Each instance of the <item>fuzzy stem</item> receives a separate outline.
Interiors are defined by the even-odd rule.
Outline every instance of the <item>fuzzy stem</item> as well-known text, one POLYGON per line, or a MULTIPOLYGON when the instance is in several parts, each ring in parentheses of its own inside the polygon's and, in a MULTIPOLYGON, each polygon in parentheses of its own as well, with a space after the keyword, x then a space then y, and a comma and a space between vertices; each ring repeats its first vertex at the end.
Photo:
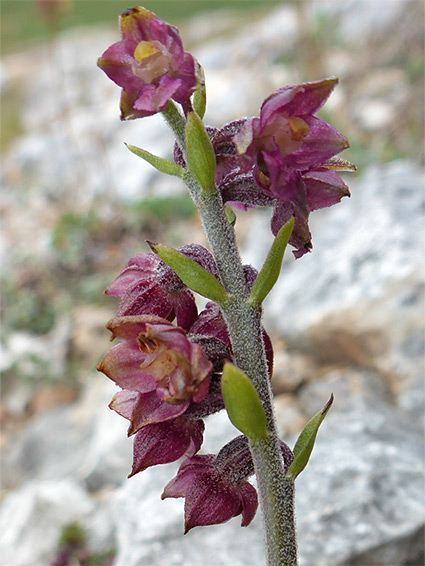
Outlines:
POLYGON ((251 379, 258 392, 266 413, 269 437, 250 443, 258 485, 264 523, 268 566, 297 566, 297 551, 295 529, 293 496, 294 492, 293 482, 286 480, 278 435, 272 407, 272 395, 261 327, 261 308, 247 303, 248 292, 237 247, 233 229, 226 218, 219 193, 206 194, 197 190, 195 201, 199 208, 204 228, 226 290, 232 294, 233 299, 222 308, 225 319, 229 329, 236 365, 242 369, 251 379))
MULTIPOLYGON (((248 303, 249 293, 238 248, 234 231, 226 216, 221 196, 218 190, 205 192, 196 181, 188 170, 184 179, 191 195, 198 208, 203 226, 224 287, 231 297, 227 304, 221 307, 229 330, 236 365, 250 377, 260 397, 266 414, 269 437, 249 442, 255 468, 264 523, 268 566, 297 566, 297 555, 293 501, 294 493, 294 483, 286 479, 283 461, 272 404, 272 394, 262 332, 261 317, 261 307, 248 303)), ((174 106, 169 105, 163 113, 184 152, 184 119, 174 106)))

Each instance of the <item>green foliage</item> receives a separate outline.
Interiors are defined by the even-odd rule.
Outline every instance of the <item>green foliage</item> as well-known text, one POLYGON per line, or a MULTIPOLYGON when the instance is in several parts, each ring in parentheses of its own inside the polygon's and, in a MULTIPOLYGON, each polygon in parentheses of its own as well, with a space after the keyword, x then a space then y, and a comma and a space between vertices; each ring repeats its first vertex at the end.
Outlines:
POLYGON ((14 276, 7 278, 5 274, 1 283, 2 305, 2 319, 4 328, 31 332, 35 334, 44 334, 50 331, 54 326, 56 315, 55 308, 52 300, 45 294, 40 293, 38 282, 33 285, 22 283, 14 276))
POLYGON ((192 290, 220 304, 224 304, 228 300, 228 295, 224 288, 214 275, 205 269, 199 264, 181 252, 170 247, 161 244, 148 242, 153 252, 157 254, 166 264, 170 266, 185 284, 192 290))
POLYGON ((283 257, 294 227, 295 221, 293 216, 279 231, 270 250, 265 262, 254 283, 249 300, 253 305, 260 305, 271 290, 275 284, 280 274, 283 257))
POLYGON ((101 231, 103 222, 93 210, 86 213, 80 213, 73 211, 66 211, 60 218, 52 232, 52 244, 58 253, 58 259, 64 265, 76 269, 80 272, 88 258, 87 254, 90 254, 91 245, 101 231))
POLYGON ((74 521, 63 525, 58 546, 60 550, 65 550, 67 556, 70 564, 81 564, 81 566, 112 566, 116 551, 115 549, 109 549, 97 552, 92 552, 88 547, 87 535, 84 527, 78 521, 74 521))
POLYGON ((224 400, 229 417, 234 426, 248 437, 254 439, 264 438, 268 436, 266 416, 264 409, 258 394, 254 386, 248 376, 240 369, 235 366, 230 362, 226 362, 223 369, 222 382, 222 391, 224 400))
POLYGON ((139 223, 147 225, 151 223, 161 224, 164 229, 167 225, 178 220, 186 220, 194 216, 197 212, 196 207, 191 199, 187 194, 175 196, 154 196, 135 201, 127 205, 127 210, 133 220, 139 223))
MULTIPOLYGON (((49 36, 49 31, 38 9, 34 0, 1 0, 1 47, 3 55, 6 51, 22 49, 23 45, 45 40, 49 36)), ((223 9, 241 10, 245 12, 250 9, 263 9, 264 5, 272 6, 278 0, 240 0, 231 3, 227 0, 216 0, 209 2, 186 0, 144 0, 141 4, 148 9, 155 12, 159 17, 178 26, 185 19, 199 13, 223 9)), ((108 26, 115 25, 118 37, 117 15, 123 12, 130 7, 137 4, 137 2, 132 3, 127 0, 73 0, 73 9, 60 23, 60 29, 67 29, 79 26, 108 26)))
POLYGON ((147 151, 132 145, 125 144, 130 151, 136 155, 140 157, 149 163, 155 168, 159 171, 167 174, 176 176, 181 177, 183 173, 183 168, 179 165, 173 162, 155 155, 147 151))
POLYGON ((205 82, 204 73, 201 66, 202 79, 200 79, 201 83, 201 87, 195 92, 193 99, 193 105, 194 109, 197 113, 201 120, 202 120, 205 114, 206 108, 207 99, 205 82))
POLYGON ((196 112, 192 112, 188 115, 186 129, 186 139, 187 153, 189 165, 191 171, 198 182, 205 191, 212 191, 216 190, 215 185, 216 159, 215 152, 205 127, 201 119, 196 112))
POLYGON ((288 470, 287 477, 294 480, 305 468, 308 462, 314 446, 318 430, 320 426, 327 414, 334 400, 333 393, 328 402, 323 409, 314 416, 306 425, 300 435, 293 449, 294 456, 294 460, 288 470))
POLYGON ((73 546, 81 546, 85 545, 86 541, 86 533, 82 525, 78 521, 74 521, 63 525, 61 533, 59 542, 60 546, 70 545, 73 546))

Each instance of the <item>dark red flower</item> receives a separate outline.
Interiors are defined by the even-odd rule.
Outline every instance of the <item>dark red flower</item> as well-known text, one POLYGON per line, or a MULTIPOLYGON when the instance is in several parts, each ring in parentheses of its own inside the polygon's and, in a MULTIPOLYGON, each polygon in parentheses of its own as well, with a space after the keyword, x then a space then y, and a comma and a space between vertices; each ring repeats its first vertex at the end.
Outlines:
POLYGON ((247 442, 245 437, 240 436, 224 447, 217 457, 211 454, 194 456, 185 460, 180 466, 177 476, 166 485, 162 497, 185 498, 185 532, 196 526, 218 524, 225 522, 242 513, 242 526, 248 526, 255 515, 258 505, 256 489, 245 479, 253 474, 254 470, 247 442))

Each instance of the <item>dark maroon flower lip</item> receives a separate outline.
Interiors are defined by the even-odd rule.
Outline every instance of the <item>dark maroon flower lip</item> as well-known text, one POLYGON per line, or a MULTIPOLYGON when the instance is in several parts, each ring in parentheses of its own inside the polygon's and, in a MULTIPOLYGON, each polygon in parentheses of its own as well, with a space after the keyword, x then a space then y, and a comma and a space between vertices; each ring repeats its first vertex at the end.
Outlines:
POLYGON ((152 115, 165 109, 170 99, 182 104, 188 101, 193 93, 200 85, 200 66, 189 52, 185 52, 177 29, 159 18, 147 9, 138 6, 127 10, 120 16, 121 41, 117 42, 108 48, 98 60, 98 66, 119 86, 123 89, 121 99, 121 119, 133 119, 152 115))

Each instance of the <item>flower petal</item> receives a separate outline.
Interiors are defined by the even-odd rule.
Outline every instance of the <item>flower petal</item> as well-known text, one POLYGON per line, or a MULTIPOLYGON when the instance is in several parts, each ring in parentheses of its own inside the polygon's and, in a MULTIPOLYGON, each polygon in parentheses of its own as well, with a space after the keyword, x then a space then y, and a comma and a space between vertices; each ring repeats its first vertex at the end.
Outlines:
POLYGON ((169 100, 180 87, 182 83, 181 79, 176 79, 172 78, 167 75, 163 75, 160 80, 158 85, 153 83, 145 84, 142 88, 137 99, 135 100, 134 105, 135 110, 142 112, 147 116, 160 112, 167 106, 169 100))
POLYGON ((131 39, 123 39, 109 47, 98 60, 97 64, 107 75, 111 79, 118 85, 130 92, 139 92, 143 85, 143 81, 133 73, 132 67, 134 60, 134 53, 137 43, 131 39))
POLYGON ((144 393, 155 390, 157 383, 154 377, 144 372, 139 368, 144 359, 144 355, 140 350, 136 340, 118 344, 113 347, 104 357, 99 364, 97 369, 103 373, 123 389, 144 393))
POLYGON ((175 419, 159 423, 148 425, 138 431, 134 439, 133 458, 133 465, 130 477, 150 466, 172 462, 177 460, 186 454, 190 457, 197 452, 202 444, 203 436, 204 424, 202 420, 191 421, 183 417, 179 417, 175 419))
POLYGON ((346 137, 324 120, 313 116, 303 116, 303 120, 310 126, 310 133, 304 138, 302 147, 287 157, 287 165, 300 170, 304 170, 314 168, 320 165, 330 158, 349 147, 349 143, 346 137))
POLYGON ((256 513, 258 506, 258 498, 256 489, 248 482, 241 482, 239 489, 239 496, 242 502, 242 521, 241 526, 248 526, 252 521, 256 513))
POLYGON ((331 206, 339 202, 345 196, 350 196, 349 188, 335 172, 330 170, 319 170, 317 171, 311 171, 303 175, 303 179, 307 190, 307 201, 309 210, 311 211, 331 206))
POLYGON ((180 404, 171 405, 160 399, 155 390, 153 392, 142 394, 137 398, 132 415, 131 425, 128 432, 129 436, 135 433, 142 428, 148 425, 168 421, 180 416, 185 412, 191 401, 186 401, 180 404))
POLYGON ((241 502, 237 494, 233 490, 225 488, 223 484, 210 475, 200 474, 192 480, 190 487, 190 493, 187 493, 185 499, 185 533, 197 526, 203 526, 223 523, 242 512, 242 507, 241 502))

